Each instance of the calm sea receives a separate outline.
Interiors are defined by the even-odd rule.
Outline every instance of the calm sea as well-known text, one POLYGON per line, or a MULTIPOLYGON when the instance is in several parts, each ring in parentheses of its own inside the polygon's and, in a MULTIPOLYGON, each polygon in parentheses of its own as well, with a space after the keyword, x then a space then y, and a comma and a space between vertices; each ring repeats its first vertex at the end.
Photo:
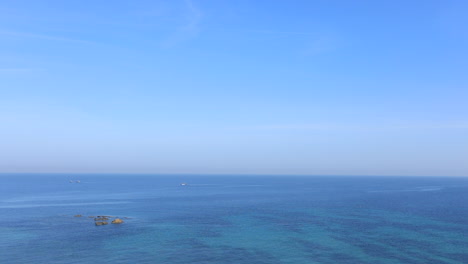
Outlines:
POLYGON ((186 176, 98 175, 5 175, 0 175, 0 263, 10 264, 19 263, 114 263, 218 263, 252 264, 259 263, 308 263, 468 263, 468 178, 428 177, 306 177, 284 176, 186 176), (119 216, 126 223, 96 226, 91 216, 99 215, 119 216), (69 180, 80 180, 78 184, 69 180), (73 217, 79 213, 83 217, 73 217))

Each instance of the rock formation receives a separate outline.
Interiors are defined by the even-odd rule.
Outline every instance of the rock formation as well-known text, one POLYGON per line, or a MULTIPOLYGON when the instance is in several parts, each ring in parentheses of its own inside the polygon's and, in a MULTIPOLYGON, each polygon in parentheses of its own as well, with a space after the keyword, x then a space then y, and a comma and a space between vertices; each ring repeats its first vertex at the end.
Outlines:
MULTIPOLYGON (((102 215, 99 215, 95 216, 89 216, 86 218, 94 218, 95 224, 96 226, 107 225, 110 223, 108 222, 111 218, 112 221, 110 222, 113 224, 120 224, 125 222, 121 219, 114 216, 102 215)), ((83 217, 83 215, 79 214, 75 215, 73 216, 75 217, 83 217)), ((124 219, 131 219, 128 217, 121 217, 124 219)))
POLYGON ((124 221, 118 218, 117 218, 110 223, 115 224, 120 224, 124 222, 124 221))

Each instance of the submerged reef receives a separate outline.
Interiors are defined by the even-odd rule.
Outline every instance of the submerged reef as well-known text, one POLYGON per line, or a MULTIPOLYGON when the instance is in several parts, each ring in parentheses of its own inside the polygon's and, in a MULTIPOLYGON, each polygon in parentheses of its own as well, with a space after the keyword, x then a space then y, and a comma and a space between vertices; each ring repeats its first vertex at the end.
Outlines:
MULTIPOLYGON (((115 216, 103 215, 102 216, 98 215, 99 216, 89 216, 86 218, 91 219, 91 217, 94 221, 95 226, 109 225, 108 224, 110 223, 107 221, 111 220, 111 223, 114 224, 121 224, 125 222, 122 219, 115 216)), ((80 214, 76 214, 78 215, 74 215, 74 217, 81 217, 84 215, 80 214)), ((121 217, 124 219, 131 219, 128 217, 121 217)))

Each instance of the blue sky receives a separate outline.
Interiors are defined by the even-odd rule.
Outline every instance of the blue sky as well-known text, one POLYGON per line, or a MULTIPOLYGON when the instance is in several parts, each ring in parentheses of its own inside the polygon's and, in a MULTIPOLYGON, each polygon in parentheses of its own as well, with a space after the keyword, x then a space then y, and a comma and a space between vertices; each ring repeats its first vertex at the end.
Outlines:
POLYGON ((15 1, 0 2, 0 172, 73 172, 273 174, 340 175, 419 175, 468 176, 468 3, 464 1, 226 1, 219 0, 151 1, 90 1, 15 1))

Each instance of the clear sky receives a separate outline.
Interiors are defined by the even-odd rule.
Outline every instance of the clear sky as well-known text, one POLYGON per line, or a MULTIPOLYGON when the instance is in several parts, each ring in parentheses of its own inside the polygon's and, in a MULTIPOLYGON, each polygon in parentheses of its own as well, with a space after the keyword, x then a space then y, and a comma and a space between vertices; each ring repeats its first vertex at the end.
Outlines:
POLYGON ((36 1, 9 0, 0 2, 0 172, 223 173, 229 174, 406 175, 468 176, 468 15, 468 1, 346 1, 215 0, 159 1, 36 1))

